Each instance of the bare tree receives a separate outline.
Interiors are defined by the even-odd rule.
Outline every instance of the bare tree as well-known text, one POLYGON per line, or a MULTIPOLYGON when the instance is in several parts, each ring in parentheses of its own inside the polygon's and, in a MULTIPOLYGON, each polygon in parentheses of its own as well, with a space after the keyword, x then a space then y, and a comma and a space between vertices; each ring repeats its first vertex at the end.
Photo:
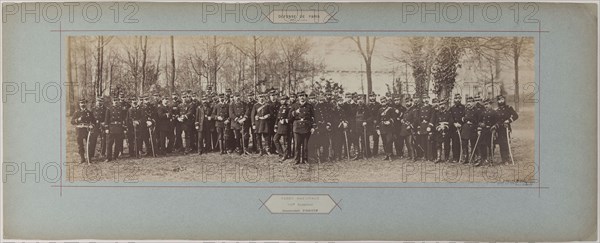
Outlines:
POLYGON ((363 38, 357 35, 356 37, 350 37, 356 44, 360 53, 363 58, 365 65, 366 70, 365 71, 367 79, 367 94, 370 94, 372 91, 372 57, 375 46, 376 41, 379 37, 370 37, 368 36, 364 37, 364 41, 360 40, 363 38), (365 43, 363 48, 363 42, 365 43))
POLYGON ((171 55, 171 71, 172 69, 170 81, 171 85, 171 93, 175 92, 175 74, 176 68, 175 63, 175 59, 174 40, 174 36, 170 36, 171 55))

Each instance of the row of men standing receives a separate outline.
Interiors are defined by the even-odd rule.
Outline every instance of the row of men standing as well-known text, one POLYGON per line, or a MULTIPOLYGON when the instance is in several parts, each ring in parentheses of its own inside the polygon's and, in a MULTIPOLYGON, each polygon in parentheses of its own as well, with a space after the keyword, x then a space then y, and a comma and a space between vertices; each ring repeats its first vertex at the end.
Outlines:
POLYGON ((488 131, 497 133, 503 161, 508 159, 506 146, 508 133, 500 129, 510 129, 510 123, 518 118, 516 112, 504 103, 504 97, 498 96, 498 109, 489 111, 469 96, 467 100, 467 107, 461 104, 461 96, 455 96, 454 105, 448 110, 447 101, 432 100, 431 106, 427 97, 415 102, 408 96, 402 106, 400 98, 382 97, 379 104, 374 93, 370 95, 368 105, 364 95, 349 93, 343 98, 327 92, 316 100, 317 96, 301 93, 278 97, 276 92, 260 94, 257 102, 253 99, 254 95, 249 93, 244 101, 239 93, 204 96, 201 103, 196 94, 188 90, 180 101, 177 96, 160 98, 156 93, 152 102, 148 95, 126 102, 123 94, 113 98, 111 108, 104 108, 102 99, 98 98, 92 110, 87 110, 85 102, 80 104, 81 108, 73 117, 72 123, 77 125, 77 138, 81 160, 85 161, 84 150, 88 147, 89 159, 93 158, 97 139, 101 140, 101 153, 107 152, 105 160, 109 161, 123 154, 123 139, 129 143, 129 156, 141 156, 144 147, 147 155, 152 156, 178 151, 202 153, 218 149, 221 154, 237 152, 241 154, 258 153, 262 155, 278 154, 281 161, 291 158, 293 144, 297 163, 305 163, 309 157, 319 160, 357 159, 378 155, 380 135, 386 152, 384 159, 392 159, 394 155, 392 148, 396 148, 396 156, 404 158, 405 147, 409 158, 441 161, 442 157, 448 161, 451 147, 454 161, 459 161, 462 153, 464 162, 469 161, 468 151, 476 150, 480 161, 485 161, 487 154, 479 147, 493 144, 487 137, 488 131), (482 131, 485 138, 478 139, 482 131), (315 137, 308 142, 311 134, 315 137), (250 133, 253 141, 250 146, 250 133))

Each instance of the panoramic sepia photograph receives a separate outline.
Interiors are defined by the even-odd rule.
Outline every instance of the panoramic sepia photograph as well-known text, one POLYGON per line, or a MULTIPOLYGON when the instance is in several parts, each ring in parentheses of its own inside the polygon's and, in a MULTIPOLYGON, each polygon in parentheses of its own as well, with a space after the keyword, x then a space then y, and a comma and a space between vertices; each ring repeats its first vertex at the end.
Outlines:
POLYGON ((66 126, 67 181, 88 181, 266 183, 420 182, 445 183, 454 182, 535 183, 535 110, 537 91, 535 72, 535 39, 527 36, 481 36, 465 37, 443 36, 232 36, 228 35, 168 36, 106 36, 67 36, 65 53, 66 77, 71 84, 67 89, 66 126))

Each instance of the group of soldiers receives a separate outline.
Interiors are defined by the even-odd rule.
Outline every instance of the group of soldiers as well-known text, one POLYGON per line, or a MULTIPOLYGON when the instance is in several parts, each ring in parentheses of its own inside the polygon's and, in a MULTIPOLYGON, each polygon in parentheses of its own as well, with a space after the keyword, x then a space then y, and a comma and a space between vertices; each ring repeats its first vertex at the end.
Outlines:
POLYGON ((100 139, 100 154, 107 162, 124 155, 124 140, 127 145, 129 157, 158 156, 174 153, 204 153, 277 155, 280 162, 293 158, 296 164, 318 161, 354 160, 378 156, 380 139, 383 145, 384 161, 399 158, 440 162, 470 163, 478 166, 485 163, 492 164, 491 158, 497 143, 503 163, 513 162, 510 140, 511 124, 519 118, 514 109, 506 104, 503 96, 496 96, 497 108, 492 110, 493 100, 467 96, 463 106, 461 94, 455 94, 451 108, 447 99, 439 100, 426 97, 405 97, 403 104, 400 97, 387 94, 378 100, 375 92, 368 95, 353 93, 340 94, 336 92, 326 91, 318 95, 300 92, 282 96, 276 89, 258 94, 233 92, 228 88, 224 94, 209 93, 201 97, 190 90, 181 93, 181 99, 177 94, 162 97, 157 93, 127 99, 123 92, 111 99, 112 105, 106 106, 102 97, 97 98, 94 106, 89 110, 86 100, 80 100, 80 108, 72 117, 71 123, 76 126, 78 148, 82 163, 91 161, 95 156, 97 143, 100 139))

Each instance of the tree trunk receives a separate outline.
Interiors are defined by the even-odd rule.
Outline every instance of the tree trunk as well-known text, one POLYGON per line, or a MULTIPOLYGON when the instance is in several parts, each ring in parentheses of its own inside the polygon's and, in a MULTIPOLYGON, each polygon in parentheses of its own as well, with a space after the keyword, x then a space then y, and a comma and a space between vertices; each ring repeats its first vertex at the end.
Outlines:
POLYGON ((520 98, 519 97, 519 57, 520 53, 519 52, 518 41, 518 37, 514 37, 513 40, 513 49, 514 67, 514 71, 515 75, 514 80, 514 106, 517 112, 519 111, 520 98))
POLYGON ((140 84, 140 88, 139 93, 137 89, 136 88, 136 92, 138 92, 138 94, 143 94, 144 92, 146 77, 146 72, 147 52, 147 43, 148 37, 146 36, 144 36, 144 40, 142 50, 142 78, 140 84))
POLYGON ((68 35, 67 40, 67 59, 68 57, 67 64, 67 78, 69 97, 69 116, 70 116, 75 112, 76 108, 75 104, 74 85, 72 74, 72 51, 71 51, 73 47, 72 41, 72 37, 68 35))
POLYGON ((170 36, 171 52, 171 68, 172 66, 171 74, 171 93, 174 93, 175 91, 175 64, 174 45, 174 36, 170 36))
POLYGON ((366 61, 365 63, 366 67, 367 88, 367 93, 370 94, 372 93, 372 77, 371 58, 369 57, 366 61))

